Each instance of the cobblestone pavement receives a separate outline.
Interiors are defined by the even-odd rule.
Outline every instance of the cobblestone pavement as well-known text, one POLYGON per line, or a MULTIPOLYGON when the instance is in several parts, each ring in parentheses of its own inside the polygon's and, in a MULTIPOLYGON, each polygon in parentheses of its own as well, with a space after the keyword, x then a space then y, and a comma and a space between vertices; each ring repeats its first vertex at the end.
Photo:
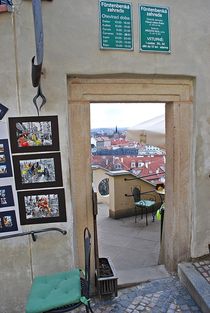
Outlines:
POLYGON ((201 260, 203 261, 198 261, 193 263, 193 264, 195 267, 199 272, 208 282, 209 284, 210 282, 210 260, 201 260))
MULTIPOLYGON (((166 313, 174 313, 178 312, 185 313, 202 313, 184 286, 180 282, 177 276, 175 275, 168 278, 165 278, 146 283, 141 284, 134 287, 120 290, 118 297, 111 300, 107 300, 91 299, 92 308, 95 313, 166 313)), ((81 309, 80 308, 78 312, 86 312, 81 309)))

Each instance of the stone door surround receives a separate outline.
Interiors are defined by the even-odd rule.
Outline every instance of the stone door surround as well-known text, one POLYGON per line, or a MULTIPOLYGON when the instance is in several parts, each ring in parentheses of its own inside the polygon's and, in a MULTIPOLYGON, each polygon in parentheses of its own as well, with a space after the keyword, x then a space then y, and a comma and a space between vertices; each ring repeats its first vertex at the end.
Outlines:
MULTIPOLYGON (((71 189, 76 241, 76 247, 82 247, 83 243, 82 235, 84 227, 88 226, 93 232, 92 195, 91 170, 90 155, 90 103, 95 102, 118 102, 142 102, 162 102, 166 103, 166 207, 163 236, 161 251, 161 263, 164 263, 168 269, 172 271, 176 269, 178 262, 188 260, 191 254, 190 250, 192 230, 191 222, 192 208, 192 189, 193 173, 192 169, 193 119, 193 78, 149 75, 145 76, 120 75, 100 76, 75 76, 68 76, 69 129, 70 139, 70 158, 71 180, 71 189)), ((83 259, 83 249, 77 248, 77 261, 80 266, 83 259)))

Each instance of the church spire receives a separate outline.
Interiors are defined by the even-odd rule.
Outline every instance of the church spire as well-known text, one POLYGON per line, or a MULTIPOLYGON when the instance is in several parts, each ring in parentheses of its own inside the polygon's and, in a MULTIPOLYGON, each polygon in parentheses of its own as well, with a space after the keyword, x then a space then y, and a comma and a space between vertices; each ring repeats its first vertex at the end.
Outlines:
POLYGON ((118 126, 116 126, 114 134, 114 139, 119 139, 119 133, 117 127, 118 126))

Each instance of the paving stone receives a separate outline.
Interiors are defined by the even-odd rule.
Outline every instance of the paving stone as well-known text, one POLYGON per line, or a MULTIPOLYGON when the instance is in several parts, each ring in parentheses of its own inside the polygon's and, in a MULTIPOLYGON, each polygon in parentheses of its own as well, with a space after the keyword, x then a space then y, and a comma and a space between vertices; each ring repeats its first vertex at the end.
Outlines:
POLYGON ((199 312, 199 308, 196 306, 191 306, 192 313, 193 312, 199 312))
POLYGON ((137 308, 137 310, 142 311, 145 309, 145 306, 139 305, 137 308))
POLYGON ((199 267, 200 266, 199 262, 195 262, 194 264, 193 262, 194 266, 199 267))
MULTIPOLYGON (((173 276, 150 282, 141 284, 137 286, 130 288, 123 289, 118 291, 119 297, 109 300, 100 300, 99 298, 95 298, 91 299, 91 305, 93 309, 94 313, 164 313, 201 313, 201 311, 189 294, 185 288, 180 282, 177 276, 173 275, 173 276)), ((81 313, 85 312, 85 308, 78 308, 77 313, 81 313)))
POLYGON ((171 307, 169 308, 174 310, 176 307, 177 306, 173 303, 169 306, 171 307))

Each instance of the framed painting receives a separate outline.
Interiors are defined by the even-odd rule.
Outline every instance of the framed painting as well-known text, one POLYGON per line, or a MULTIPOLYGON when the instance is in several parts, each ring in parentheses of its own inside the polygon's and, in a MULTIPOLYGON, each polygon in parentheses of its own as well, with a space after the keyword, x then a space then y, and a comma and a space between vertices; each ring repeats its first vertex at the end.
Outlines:
POLYGON ((18 229, 17 224, 15 211, 13 209, 12 211, 8 211, 0 212, 0 233, 10 232, 13 231, 17 231, 18 229))
POLYGON ((2 104, 0 102, 0 119, 1 121, 8 110, 8 108, 2 104))
POLYGON ((9 150, 8 141, 7 139, 0 139, 0 178, 10 177, 12 176, 12 172, 10 156, 9 150))
POLYGON ((25 153, 30 152, 53 151, 59 151, 58 118, 57 116, 35 116, 31 117, 9 117, 9 127, 10 135, 11 149, 12 153, 25 153))
POLYGON ((13 197, 12 186, 10 185, 6 186, 0 186, 0 208, 8 207, 13 206, 14 206, 14 199, 13 197))
POLYGON ((13 161, 15 177, 16 187, 17 190, 28 189, 42 188, 55 187, 62 187, 62 176, 61 163, 60 152, 54 153, 37 154, 13 155, 13 161))
POLYGON ((66 222, 66 215, 65 198, 64 189, 48 189, 46 190, 28 191, 24 191, 18 192, 18 197, 20 217, 20 225, 35 224, 45 223, 62 222, 66 222))

